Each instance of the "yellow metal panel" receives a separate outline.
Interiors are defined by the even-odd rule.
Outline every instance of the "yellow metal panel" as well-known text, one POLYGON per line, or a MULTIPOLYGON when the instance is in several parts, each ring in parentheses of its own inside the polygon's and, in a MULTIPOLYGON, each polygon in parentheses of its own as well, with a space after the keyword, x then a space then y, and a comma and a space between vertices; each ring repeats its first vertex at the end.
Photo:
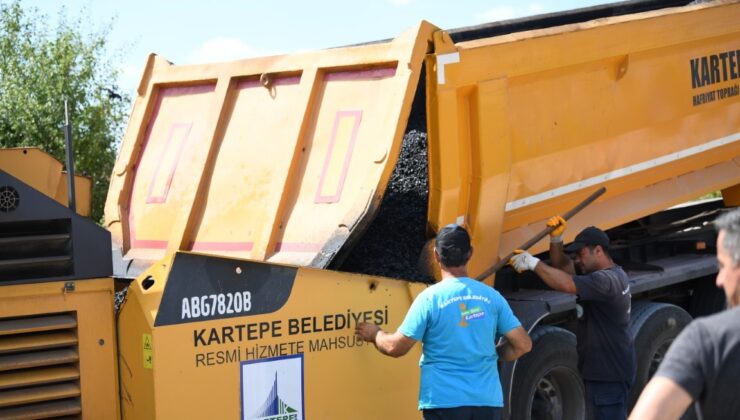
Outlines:
POLYGON ((148 122, 151 114, 156 104, 156 96, 151 92, 150 83, 153 71, 165 69, 172 64, 155 54, 149 54, 132 109, 129 121, 139 121, 141 124, 129 124, 124 135, 124 139, 132 139, 121 143, 118 158, 114 166, 110 182, 111 185, 117 185, 115 189, 110 186, 108 192, 105 205, 105 225, 111 232, 113 242, 122 244, 127 250, 131 247, 128 229, 124 236, 122 219, 129 216, 129 205, 133 186, 134 176, 139 158, 139 152, 148 133, 148 122))
POLYGON ((254 255, 264 257, 280 201, 281 195, 275 193, 282 191, 291 163, 291 159, 302 120, 300 108, 296 108, 296 103, 301 104, 301 97, 305 95, 303 84, 312 84, 299 74, 274 76, 270 89, 264 88, 258 79, 247 79, 236 84, 224 136, 214 166, 207 197, 205 210, 195 234, 192 249, 196 251, 248 257, 254 255), (293 136, 275 135, 282 132, 292 133, 293 136))
MULTIPOLYGON (((435 35, 436 65, 429 77, 436 86, 430 90, 430 224, 437 227, 464 218, 470 219, 475 250, 471 268, 475 274, 540 231, 548 217, 568 210, 599 186, 607 186, 607 193, 574 220, 565 240, 572 239, 579 227, 596 224, 605 229, 740 182, 740 168, 734 159, 740 154, 740 95, 736 95, 738 79, 718 65, 721 53, 738 49, 740 3, 733 1, 677 8, 525 32, 460 43, 451 48, 449 38, 442 33, 435 35), (481 90, 481 82, 500 81, 499 89, 481 90), (484 102, 498 105, 489 112, 474 115, 484 102), (702 73, 702 60, 709 63, 702 73)), ((545 249, 545 243, 533 247, 534 253, 545 249)))
MULTIPOLYGON (((469 207, 459 210, 469 218, 466 222, 473 234, 472 239, 477 249, 488 255, 496 255, 502 232, 505 206, 511 167, 511 143, 508 120, 505 112, 508 106, 507 85, 505 78, 479 82, 476 91, 477 112, 475 125, 479 129, 470 133, 474 143, 473 156, 485 156, 485 159, 472 159, 472 165, 476 168, 469 207), (471 212, 471 208, 480 210, 471 212)), ((470 273, 481 273, 497 261, 478 257, 472 261, 469 267, 470 273)))
POLYGON ((273 252, 277 254, 271 260, 308 265, 341 225, 346 229, 354 224, 373 197, 379 179, 388 168, 387 161, 392 148, 398 148, 391 141, 383 142, 378 139, 392 140, 397 122, 397 115, 388 115, 388 98, 377 94, 384 91, 391 92, 399 88, 395 76, 398 69, 394 66, 368 70, 352 70, 324 73, 318 94, 322 99, 321 107, 314 108, 306 145, 311 150, 297 170, 297 175, 291 179, 288 187, 289 219, 282 221, 283 227, 273 252))
MULTIPOLYGON (((75 208, 77 213, 83 216, 90 217, 90 213, 92 201, 92 179, 86 176, 75 175, 74 181, 75 189, 76 206, 75 208)), ((64 170, 60 175, 60 179, 57 185, 57 189, 53 198, 58 202, 65 206, 69 206, 69 201, 67 189, 67 174, 64 170)))
MULTIPOLYGON (((424 22, 390 42, 285 56, 260 58, 203 66, 175 66, 153 56, 149 59, 111 183, 106 209, 106 222, 116 242, 121 242, 127 257, 149 263, 164 255, 165 250, 191 249, 196 251, 302 264, 314 262, 328 242, 338 247, 361 222, 372 218, 395 164, 425 53, 434 27, 424 22)), ((315 263, 322 267, 331 259, 315 263)))
MULTIPOLYGON (((49 314, 54 318, 53 314, 72 312, 76 314, 78 345, 79 369, 76 365, 4 373, 0 381, 0 390, 26 385, 35 385, 79 378, 83 416, 93 418, 116 418, 118 414, 118 377, 116 361, 116 336, 114 328, 113 293, 113 279, 92 279, 74 282, 74 291, 65 292, 64 282, 53 282, 24 285, 2 286, 0 297, 0 318, 15 317, 49 314)), ((63 318, 43 323, 35 321, 39 325, 21 326, 32 331, 48 330, 61 325, 74 326, 74 319, 63 318)))
MULTIPOLYGON (((396 331, 413 299, 426 285, 389 279, 306 268, 298 269, 285 303, 274 312, 155 326, 170 284, 175 282, 168 274, 175 271, 177 257, 172 267, 169 260, 154 265, 132 284, 119 318, 119 334, 124 418, 237 418, 242 404, 241 387, 255 385, 267 395, 275 374, 241 376, 245 364, 276 357, 303 356, 303 407, 298 407, 306 418, 371 418, 406 419, 421 418, 417 410, 420 346, 415 346, 408 355, 396 360, 380 354, 372 346, 354 339, 354 326, 357 319, 378 320, 386 331, 396 331), (142 339, 146 334, 152 336, 153 360, 151 370, 145 366, 142 339), (148 275, 156 281, 148 290, 142 287, 142 282, 148 275), (388 377, 404 378, 389 385, 388 377), (208 404, 203 403, 203 395, 208 395, 208 404)), ((237 260, 219 260, 232 268, 226 272, 243 273, 247 288, 254 273, 242 264, 256 264, 237 260)), ((206 272, 221 273, 204 260, 206 272)), ((176 310, 179 318, 181 303, 177 301, 176 310)), ((283 391, 289 382, 279 382, 283 391)), ((201 280, 215 282, 216 276, 201 280)), ((292 399, 285 404, 297 405, 292 399)), ((188 284, 184 278, 179 285, 188 284)))
MULTIPOLYGON (((120 368, 120 399, 122 419, 155 419, 155 394, 153 376, 153 369, 149 369, 145 363, 143 343, 143 334, 151 334, 151 325, 144 320, 146 312, 141 307, 137 296, 130 288, 126 303, 120 314, 118 321, 118 328, 119 346, 118 361, 120 368)), ((151 360, 152 368, 156 361, 151 360)))
MULTIPOLYGON (((49 154, 37 148, 10 148, 0 150, 0 169, 12 175, 35 189, 52 198, 61 204, 68 206, 69 202, 67 191, 67 176, 62 164, 49 154)), ((90 178, 83 176, 75 175, 76 209, 77 213, 84 216, 89 216, 91 207, 92 182, 90 178)))
POLYGON ((192 163, 209 150, 202 140, 207 131, 206 122, 207 109, 213 105, 214 91, 215 86, 211 83, 182 87, 163 87, 157 93, 153 110, 149 122, 143 145, 143 153, 138 162, 130 197, 128 218, 130 230, 131 247, 149 255, 162 256, 176 219, 175 215, 182 211, 183 204, 189 206, 185 192, 188 188, 188 182, 193 179, 190 173, 192 163))
POLYGON ((738 184, 722 190, 722 195, 725 206, 740 206, 740 184, 738 184))

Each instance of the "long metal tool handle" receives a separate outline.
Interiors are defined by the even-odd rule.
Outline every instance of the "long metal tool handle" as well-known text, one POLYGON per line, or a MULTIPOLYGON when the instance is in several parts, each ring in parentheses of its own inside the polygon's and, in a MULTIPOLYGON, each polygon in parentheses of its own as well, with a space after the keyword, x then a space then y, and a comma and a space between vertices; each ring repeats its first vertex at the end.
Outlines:
MULTIPOLYGON (((567 221, 594 201, 606 191, 606 187, 601 187, 573 208, 561 216, 567 221)), ((512 252, 478 276, 477 280, 481 281, 485 279, 496 272, 508 263, 508 261, 516 254, 512 252)), ((548 226, 517 249, 527 250, 546 236, 556 228, 548 226)))

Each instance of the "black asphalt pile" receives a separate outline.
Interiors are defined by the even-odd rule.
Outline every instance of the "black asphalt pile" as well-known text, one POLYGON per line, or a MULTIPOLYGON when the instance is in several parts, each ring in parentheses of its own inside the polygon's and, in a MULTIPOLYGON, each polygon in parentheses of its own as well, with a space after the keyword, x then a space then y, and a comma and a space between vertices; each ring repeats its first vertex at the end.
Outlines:
POLYGON ((428 190, 427 153, 427 134, 413 129, 405 135, 399 159, 390 180, 378 214, 359 241, 352 249, 339 269, 345 271, 410 280, 430 282, 434 280, 418 269, 418 260, 426 240, 427 204, 428 190))
POLYGON ((424 82, 425 76, 423 70, 420 79, 420 85, 417 89, 398 160, 388 185, 378 214, 341 264, 339 270, 358 273, 432 283, 434 279, 418 268, 419 257, 427 240, 426 233, 428 197, 429 192, 427 143, 424 82))
MULTIPOLYGON (((419 257, 427 240, 426 233, 428 194, 429 190, 426 122, 424 89, 421 85, 417 90, 398 160, 376 217, 340 265, 339 270, 358 273, 432 283, 434 279, 417 268, 419 257)), ((420 78, 420 84, 425 80, 423 73, 420 78)))

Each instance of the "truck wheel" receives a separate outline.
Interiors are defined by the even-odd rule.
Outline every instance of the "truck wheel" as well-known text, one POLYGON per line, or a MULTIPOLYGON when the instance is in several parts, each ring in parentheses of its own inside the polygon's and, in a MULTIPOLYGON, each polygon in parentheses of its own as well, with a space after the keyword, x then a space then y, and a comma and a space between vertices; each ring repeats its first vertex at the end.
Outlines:
POLYGON ((564 329, 550 326, 538 326, 530 334, 533 344, 532 351, 517 361, 512 388, 511 409, 511 419, 536 420, 560 420, 583 419, 585 415, 584 388, 577 367, 576 338, 574 334, 564 329))
POLYGON ((671 304, 651 302, 633 302, 631 314, 630 333, 633 339, 636 352, 636 378, 630 393, 630 408, 633 407, 643 388, 656 371, 663 359, 670 345, 680 332, 693 319, 686 311, 679 307, 671 304))

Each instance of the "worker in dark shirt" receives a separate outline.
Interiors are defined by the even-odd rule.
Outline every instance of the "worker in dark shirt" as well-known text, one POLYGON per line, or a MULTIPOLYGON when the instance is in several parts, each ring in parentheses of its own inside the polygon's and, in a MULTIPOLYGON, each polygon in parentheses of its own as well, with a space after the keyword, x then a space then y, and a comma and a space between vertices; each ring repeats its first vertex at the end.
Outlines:
POLYGON ((603 231, 595 227, 588 227, 579 233, 572 244, 565 249, 561 238, 567 224, 561 216, 555 216, 548 221, 548 226, 555 227, 550 236, 550 252, 551 266, 526 252, 520 252, 510 260, 510 264, 519 272, 530 270, 535 272, 547 285, 556 290, 578 295, 583 312, 577 327, 577 345, 579 360, 579 369, 585 384, 587 415, 590 420, 626 419, 629 390, 633 383, 636 369, 634 346, 629 330, 631 296, 628 277, 621 267, 615 264, 609 254, 610 239, 603 231), (574 254, 575 262, 567 255, 565 251, 574 254))
POLYGON ((642 420, 676 420, 687 410, 695 412, 697 418, 707 420, 740 419, 740 393, 737 388, 740 376, 740 208, 724 215, 714 222, 718 233, 717 244, 717 258, 719 271, 716 277, 716 286, 724 290, 727 300, 727 310, 714 315, 696 319, 684 329, 671 345, 656 373, 644 389, 631 414, 629 419, 642 420))

